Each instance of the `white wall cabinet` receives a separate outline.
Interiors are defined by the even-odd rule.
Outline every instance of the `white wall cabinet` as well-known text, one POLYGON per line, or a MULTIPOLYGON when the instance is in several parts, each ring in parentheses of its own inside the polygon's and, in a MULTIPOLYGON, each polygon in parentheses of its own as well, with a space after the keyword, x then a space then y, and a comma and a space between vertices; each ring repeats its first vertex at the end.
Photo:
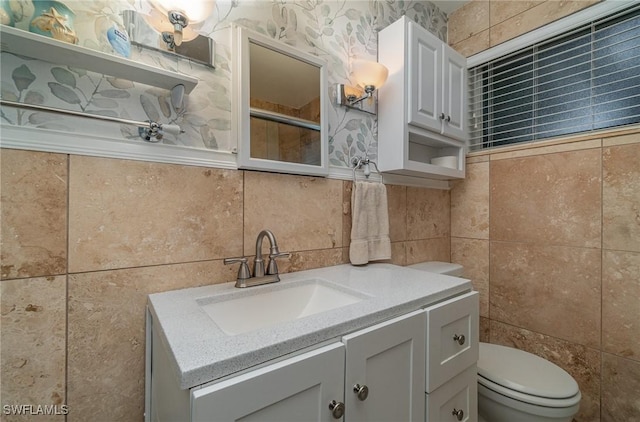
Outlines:
POLYGON ((466 59, 425 29, 405 16, 379 32, 379 62, 389 67, 389 78, 379 91, 378 123, 379 167, 384 172, 440 179, 464 178, 464 160, 468 136, 466 127, 467 113, 467 80, 466 59), (431 159, 444 156, 454 156, 458 158, 455 169, 431 164, 431 159))

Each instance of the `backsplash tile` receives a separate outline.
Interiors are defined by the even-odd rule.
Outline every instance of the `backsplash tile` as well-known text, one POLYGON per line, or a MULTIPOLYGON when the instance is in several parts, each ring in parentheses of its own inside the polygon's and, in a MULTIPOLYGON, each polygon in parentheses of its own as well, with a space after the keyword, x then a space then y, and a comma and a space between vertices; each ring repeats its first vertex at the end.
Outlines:
POLYGON ((403 241, 407 239, 407 186, 391 185, 386 185, 388 205, 390 239, 393 242, 403 241))
POLYGON ((70 162, 69 213, 70 217, 69 236, 69 272, 79 272, 220 258, 240 255, 242 251, 242 172, 165 164, 76 156, 72 156, 70 162))
MULTIPOLYGON (((249 256, 255 255, 256 237, 261 230, 266 228, 273 231, 281 251, 301 251, 342 247, 343 236, 342 223, 343 199, 343 188, 341 180, 246 171, 245 175, 244 218, 244 255, 249 256)), ((268 241, 264 241, 262 251, 267 251, 268 241)))
POLYGON ((348 259, 344 260, 342 250, 346 248, 333 248, 329 249, 317 249, 309 251, 301 251, 293 252, 289 258, 280 258, 278 261, 278 269, 280 273, 284 273, 301 271, 337 265, 348 263, 348 259))
POLYGON ((410 265, 426 261, 437 261, 450 262, 451 253, 450 252, 450 238, 446 237, 436 238, 410 241, 405 242, 406 265, 410 265))
POLYGON ((411 187, 407 187, 407 240, 414 240, 447 237, 450 235, 451 222, 450 211, 451 197, 449 191, 443 190, 411 187))
POLYGON ((0 152, 0 193, 1 197, 0 218, 1 224, 0 241, 1 279, 33 277, 66 273, 67 257, 66 247, 67 239, 67 156, 62 154, 3 149, 0 152))
MULTIPOLYGON (((0 348, 2 405, 58 405, 57 411, 62 412, 62 407, 66 402, 65 396, 66 382, 65 378, 66 364, 65 336, 66 324, 66 275, 14 280, 4 280, 0 282, 1 320, 0 348)), ((2 414, 2 421, 25 421, 29 419, 25 416, 2 414)), ((64 421, 64 415, 37 416, 42 421, 64 421)))

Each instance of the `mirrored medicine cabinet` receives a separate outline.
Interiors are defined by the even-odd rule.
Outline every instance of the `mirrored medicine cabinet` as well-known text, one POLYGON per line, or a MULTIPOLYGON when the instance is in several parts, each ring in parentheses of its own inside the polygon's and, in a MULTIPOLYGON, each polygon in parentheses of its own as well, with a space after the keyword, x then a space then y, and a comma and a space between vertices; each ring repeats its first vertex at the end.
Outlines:
POLYGON ((328 174, 327 74, 326 64, 322 59, 237 25, 232 28, 234 38, 233 43, 234 65, 233 72, 234 106, 232 111, 238 142, 238 168, 297 174, 324 176, 328 174))

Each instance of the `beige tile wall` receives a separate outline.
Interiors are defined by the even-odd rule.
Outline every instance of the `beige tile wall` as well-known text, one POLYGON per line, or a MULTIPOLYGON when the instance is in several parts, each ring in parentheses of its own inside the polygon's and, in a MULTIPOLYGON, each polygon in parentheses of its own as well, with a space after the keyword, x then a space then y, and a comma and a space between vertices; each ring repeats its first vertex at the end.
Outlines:
POLYGON ((472 157, 467 167, 467 178, 454 186, 451 192, 452 208, 452 261, 464 264, 466 273, 480 293, 482 337, 484 341, 518 347, 547 358, 570 372, 579 383, 583 398, 577 421, 607 421, 640 420, 638 372, 640 368, 640 217, 640 129, 631 135, 606 137, 546 147, 533 147, 508 153, 498 152, 472 157))
POLYGON ((544 25, 583 9, 602 0, 473 0, 449 15, 448 28, 449 44, 460 53, 468 57, 484 50, 502 43, 544 25))
MULTIPOLYGON (((467 161, 467 178, 451 190, 452 260, 463 264, 481 297, 481 340, 520 348, 543 356, 567 370, 579 383, 583 398, 576 420, 581 422, 640 420, 640 321, 640 130, 631 130, 624 134, 611 134, 598 137, 577 137, 544 142, 527 147, 501 148, 489 154, 472 154, 467 161)), ((474 0, 451 15, 448 24, 450 44, 467 57, 594 4, 597 0, 569 1, 544 0, 532 1, 474 0)))
MULTIPOLYGON (((273 229, 282 251, 292 251, 291 259, 280 262, 281 273, 347 263, 351 224, 350 208, 351 182, 320 178, 175 165, 14 150, 0 149, 1 277, 1 404, 69 404, 68 421, 142 421, 144 401, 144 332, 146 296, 150 293, 235 280, 237 267, 223 265, 222 258, 255 254, 255 237, 262 228, 273 229)), ((388 185, 393 262, 403 266, 423 260, 450 260, 450 192, 388 185)), ((5 420, 25 420, 29 418, 11 417, 5 420)), ((52 420, 63 420, 65 416, 53 416, 52 420)))

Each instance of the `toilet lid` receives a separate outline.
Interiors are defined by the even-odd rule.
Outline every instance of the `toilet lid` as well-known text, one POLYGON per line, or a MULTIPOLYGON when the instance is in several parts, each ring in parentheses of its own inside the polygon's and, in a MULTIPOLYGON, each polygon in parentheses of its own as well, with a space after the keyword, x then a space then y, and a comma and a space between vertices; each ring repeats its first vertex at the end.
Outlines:
POLYGON ((527 395, 551 399, 564 399, 572 397, 579 393, 579 389, 575 380, 564 370, 558 366, 544 359, 530 353, 513 348, 480 342, 478 366, 478 375, 496 384, 527 395))

